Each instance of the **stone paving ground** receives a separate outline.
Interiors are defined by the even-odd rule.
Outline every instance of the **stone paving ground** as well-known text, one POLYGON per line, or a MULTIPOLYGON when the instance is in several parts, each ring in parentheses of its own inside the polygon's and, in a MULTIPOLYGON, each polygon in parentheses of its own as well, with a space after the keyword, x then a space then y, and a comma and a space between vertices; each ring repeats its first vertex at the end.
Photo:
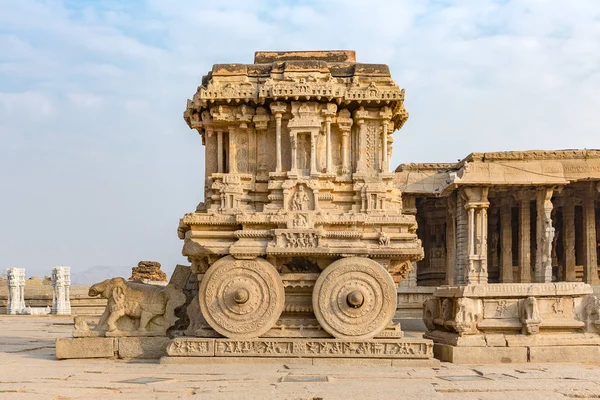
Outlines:
POLYGON ((277 363, 271 364, 218 364, 214 365, 182 364, 161 364, 149 362, 129 362, 121 360, 54 360, 54 338, 69 336, 72 326, 71 318, 64 317, 0 316, 0 399, 51 399, 56 400, 87 399, 292 399, 296 400, 321 399, 467 399, 579 399, 600 398, 600 359, 598 364, 521 364, 457 366, 443 362, 439 368, 397 368, 378 366, 318 366, 277 363))

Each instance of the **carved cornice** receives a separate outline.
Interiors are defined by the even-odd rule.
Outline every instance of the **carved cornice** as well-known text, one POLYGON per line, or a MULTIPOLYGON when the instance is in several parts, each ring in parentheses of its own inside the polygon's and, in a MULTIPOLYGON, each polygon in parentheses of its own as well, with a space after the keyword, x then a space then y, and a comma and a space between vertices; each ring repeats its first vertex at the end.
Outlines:
MULTIPOLYGON (((316 60, 304 59, 286 58, 263 64, 215 64, 211 72, 205 76, 193 99, 188 102, 184 117, 190 128, 202 131, 203 127, 198 116, 204 110, 223 105, 246 105, 253 107, 257 104, 264 104, 272 100, 279 101, 320 101, 324 99, 337 105, 344 104, 364 105, 373 104, 385 106, 387 110, 381 118, 392 121, 394 125, 390 132, 401 127, 409 116, 403 105, 405 93, 391 78, 389 69, 386 65, 376 64, 364 64, 353 62, 338 62, 336 58, 325 61, 315 52, 316 60)), ((333 117, 336 111, 329 105, 325 112, 325 116, 333 117)))

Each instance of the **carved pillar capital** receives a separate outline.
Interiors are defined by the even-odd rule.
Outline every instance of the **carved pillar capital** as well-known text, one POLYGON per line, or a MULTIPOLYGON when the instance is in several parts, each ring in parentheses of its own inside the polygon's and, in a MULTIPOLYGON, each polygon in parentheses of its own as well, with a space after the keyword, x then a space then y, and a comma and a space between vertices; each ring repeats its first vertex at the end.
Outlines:
POLYGON ((465 209, 474 208, 487 208, 489 205, 488 196, 489 188, 484 186, 466 186, 461 188, 461 195, 465 201, 465 209))
POLYGON ((287 111, 288 106, 287 103, 277 101, 270 104, 270 109, 273 114, 277 116, 278 115, 280 116, 287 111))

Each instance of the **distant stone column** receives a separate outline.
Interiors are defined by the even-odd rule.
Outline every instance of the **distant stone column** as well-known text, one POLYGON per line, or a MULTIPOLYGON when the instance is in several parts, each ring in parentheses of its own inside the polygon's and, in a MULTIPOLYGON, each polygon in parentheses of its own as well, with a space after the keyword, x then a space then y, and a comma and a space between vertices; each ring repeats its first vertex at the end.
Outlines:
POLYGON ((52 273, 53 298, 52 309, 52 314, 65 315, 71 315, 70 292, 70 267, 54 267, 52 273))
POLYGON ((565 273, 564 277, 565 281, 572 282, 577 281, 575 267, 576 267, 575 244, 575 205, 572 199, 565 199, 565 203, 562 208, 563 224, 562 234, 565 259, 565 273))
POLYGON ((508 199, 503 199, 503 202, 500 208, 500 218, 501 240, 501 283, 513 283, 513 274, 512 233, 512 210, 508 199))
POLYGON ((23 313, 25 309, 24 293, 25 279, 25 269, 19 268, 8 268, 7 271, 8 298, 7 309, 7 314, 15 315, 23 313))
POLYGON ((367 134, 366 129, 367 127, 365 119, 369 115, 367 111, 362 106, 357 110, 355 110, 354 115, 354 122, 358 127, 356 134, 358 139, 356 148, 357 147, 354 151, 356 155, 356 172, 361 173, 365 171, 367 167, 365 158, 367 149, 366 136, 367 134))
POLYGON ((389 122, 386 120, 384 120, 382 125, 382 159, 381 172, 385 173, 389 172, 388 168, 389 168, 387 149, 388 129, 389 122))
POLYGON ((528 193, 521 192, 519 199, 519 237, 520 241, 519 246, 519 261, 520 283, 531 283, 531 253, 530 249, 531 245, 531 232, 530 225, 531 221, 530 202, 530 198, 528 193))
POLYGON ((326 146, 326 167, 325 169, 327 174, 333 173, 332 147, 331 128, 331 124, 336 115, 337 111, 337 105, 332 103, 328 103, 323 109, 323 113, 325 117, 325 124, 326 146))
POLYGON ((543 188, 538 190, 536 201, 537 217, 537 222, 536 226, 537 234, 537 241, 535 275, 536 282, 541 283, 550 283, 552 280, 552 245, 555 232, 552 223, 551 214, 553 207, 551 199, 553 194, 553 188, 543 188))
POLYGON ((487 238, 488 223, 487 210, 489 206, 487 187, 464 187, 461 192, 466 201, 465 208, 467 212, 468 223, 467 226, 467 260, 466 271, 463 271, 465 276, 465 282, 467 285, 476 284, 486 284, 488 281, 487 238))
POLYGON ((454 285, 455 283, 457 258, 456 255, 457 246, 456 241, 456 224, 455 220, 456 216, 456 199, 454 195, 448 197, 448 203, 446 217, 446 283, 449 285, 454 285))
MULTIPOLYGON (((383 107, 379 114, 382 124, 382 136, 380 152, 381 152, 381 162, 380 171, 384 173, 389 173, 388 147, 388 136, 390 120, 392 116, 391 111, 389 107, 383 107)), ((379 156, 376 158, 379 159, 379 156)))
POLYGON ((349 140, 348 140, 353 122, 350 112, 346 109, 342 109, 338 114, 337 119, 337 124, 341 133, 342 138, 341 143, 341 152, 340 156, 341 160, 341 173, 346 174, 350 171, 349 160, 349 140))
POLYGON ((597 241, 596 232, 595 203, 595 194, 593 189, 590 185, 589 190, 585 191, 583 198, 583 244, 584 266, 584 282, 591 284, 599 284, 600 280, 598 276, 597 241))
POLYGON ((286 103, 278 102, 273 102, 270 106, 271 112, 275 115, 276 129, 276 172, 282 172, 282 147, 281 143, 282 127, 282 114, 286 111, 287 107, 286 103))

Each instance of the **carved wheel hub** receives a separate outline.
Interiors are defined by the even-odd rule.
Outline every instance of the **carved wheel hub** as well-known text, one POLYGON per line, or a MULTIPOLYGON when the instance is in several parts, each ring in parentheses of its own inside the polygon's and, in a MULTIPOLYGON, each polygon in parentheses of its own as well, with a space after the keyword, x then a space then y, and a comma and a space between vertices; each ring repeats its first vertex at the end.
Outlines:
POLYGON ((237 260, 229 255, 217 261, 208 269, 201 282, 199 299, 202 313, 211 327, 216 331, 226 337, 234 339, 245 339, 256 338, 268 331, 277 321, 284 307, 285 296, 283 284, 277 271, 272 265, 263 259, 245 260, 237 260))
POLYGON ((358 308, 362 306, 364 303, 364 295, 361 291, 357 290, 355 290, 348 294, 347 299, 348 305, 354 308, 358 308))
POLYGON ((315 315, 321 326, 334 337, 342 339, 367 339, 375 336, 388 326, 395 314, 397 301, 396 286, 388 272, 381 265, 374 261, 366 258, 346 258, 334 262, 321 273, 315 284, 312 298, 315 315))

